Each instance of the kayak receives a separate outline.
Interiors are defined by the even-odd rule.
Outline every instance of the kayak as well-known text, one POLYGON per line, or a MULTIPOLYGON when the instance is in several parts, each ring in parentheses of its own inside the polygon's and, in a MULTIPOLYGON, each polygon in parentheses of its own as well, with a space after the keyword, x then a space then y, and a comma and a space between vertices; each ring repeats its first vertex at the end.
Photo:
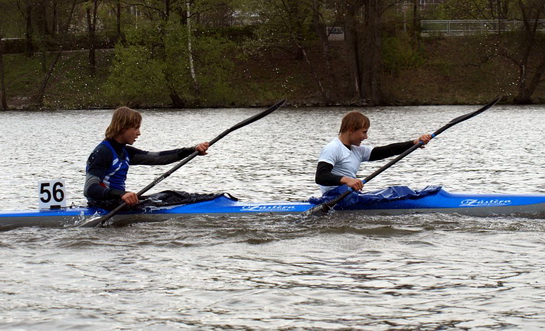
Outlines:
MULTIPOLYGON (((404 186, 396 186, 368 194, 363 194, 366 198, 365 202, 348 203, 335 205, 333 212, 349 212, 365 215, 392 215, 434 213, 443 213, 485 217, 490 216, 524 216, 545 217, 545 194, 482 194, 450 193, 439 186, 426 190, 414 191, 404 186), (403 194, 396 193, 403 190, 403 194), (407 195, 405 191, 412 192, 407 195)), ((140 222, 157 222, 175 218, 199 215, 230 215, 234 216, 248 214, 302 214, 322 202, 317 199, 298 202, 243 202, 227 194, 221 194, 210 200, 184 204, 157 207, 153 206, 137 210, 118 212, 110 221, 117 226, 140 222)), ((66 207, 68 208, 41 209, 22 211, 0 211, 0 229, 28 226, 62 227, 78 225, 91 219, 108 214, 107 210, 89 207, 66 207)), ((347 202, 351 200, 349 195, 347 202)))

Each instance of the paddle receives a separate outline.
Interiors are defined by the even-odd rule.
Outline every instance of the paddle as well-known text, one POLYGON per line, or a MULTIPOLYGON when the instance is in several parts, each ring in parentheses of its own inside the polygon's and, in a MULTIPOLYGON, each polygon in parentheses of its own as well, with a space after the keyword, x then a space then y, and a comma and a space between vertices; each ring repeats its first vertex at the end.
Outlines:
MULTIPOLYGON (((226 130, 209 142, 209 146, 211 146, 228 134, 236 130, 254 122, 268 115, 285 104, 286 99, 284 99, 279 101, 264 111, 253 116, 237 124, 226 130)), ((138 192, 137 195, 139 197, 153 187, 162 181, 191 160, 197 156, 200 152, 196 151, 182 160, 171 169, 156 179, 138 192)), ((104 216, 94 219, 80 225, 80 227, 99 227, 128 205, 124 202, 104 216)))
MULTIPOLYGON (((449 128, 457 124, 473 117, 481 113, 495 105, 502 97, 498 97, 478 110, 455 118, 432 134, 432 139, 449 128)), ((323 213, 327 212, 331 209, 338 203, 348 196, 354 190, 350 188, 350 189, 334 199, 314 207, 308 210, 304 213, 304 216, 313 215, 317 213, 323 213)), ((398 156, 362 180, 364 184, 368 182, 381 173, 415 150, 422 146, 423 142, 421 140, 419 143, 414 145, 398 156)))

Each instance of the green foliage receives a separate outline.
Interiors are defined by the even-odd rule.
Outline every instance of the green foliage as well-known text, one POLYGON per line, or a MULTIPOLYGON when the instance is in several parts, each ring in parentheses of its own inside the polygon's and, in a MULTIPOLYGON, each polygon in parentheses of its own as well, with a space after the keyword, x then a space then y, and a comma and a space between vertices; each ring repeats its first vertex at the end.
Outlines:
MULTIPOLYGON (((44 102, 44 106, 59 109, 82 109, 100 107, 110 102, 103 92, 102 87, 113 57, 113 52, 110 50, 97 50, 97 71, 95 77, 88 74, 88 52, 67 52, 62 55, 57 66, 54 71, 49 87, 46 91, 44 102)), ((47 57, 49 62, 53 59, 54 52, 47 57)))
POLYGON ((129 31, 126 36, 127 40, 125 44, 118 44, 115 48, 115 57, 112 64, 111 73, 105 85, 105 89, 110 97, 117 97, 120 104, 137 105, 143 105, 156 103, 166 99, 168 97, 164 93, 166 90, 165 80, 163 72, 165 65, 157 55, 154 46, 156 42, 151 27, 142 27, 129 31))
POLYGON ((225 55, 235 53, 235 45, 227 39, 214 35, 197 38, 194 45, 195 49, 195 63, 197 72, 198 84, 200 87, 201 98, 209 104, 219 105, 231 103, 233 101, 233 92, 230 82, 230 77, 235 68, 231 58, 225 55))
POLYGON ((35 92, 37 77, 41 77, 40 64, 40 59, 37 57, 28 58, 19 54, 12 54, 8 55, 4 55, 5 81, 9 89, 27 91, 29 95, 35 92))
POLYGON ((424 62, 424 59, 420 53, 413 47, 408 37, 404 36, 402 37, 388 37, 383 42, 382 57, 384 69, 393 75, 397 75, 403 70, 410 69, 418 66, 424 62))
POLYGON ((197 34, 193 36, 191 46, 196 74, 197 84, 193 81, 190 69, 189 45, 187 35, 187 27, 172 20, 168 22, 151 23, 147 25, 142 25, 126 34, 126 43, 116 45, 116 55, 110 76, 107 83, 107 88, 111 95, 117 95, 121 103, 143 105, 147 104, 168 103, 169 96, 173 93, 177 95, 188 105, 198 105, 202 100, 209 104, 224 104, 232 101, 232 93, 229 82, 229 74, 234 66, 231 59, 225 55, 233 53, 234 44, 227 39, 216 35, 197 34))
POLYGON ((251 10, 258 15, 262 23, 257 25, 255 32, 255 38, 247 41, 245 49, 252 55, 272 46, 281 47, 294 47, 294 43, 302 45, 308 45, 315 41, 317 37, 312 27, 312 13, 308 4, 297 0, 273 0, 269 1, 260 1, 252 2, 251 10))
POLYGON ((24 21, 21 16, 20 12, 16 6, 16 2, 12 1, 4 0, 0 0, 0 36, 4 38, 13 38, 20 37, 23 33, 25 26, 24 21))

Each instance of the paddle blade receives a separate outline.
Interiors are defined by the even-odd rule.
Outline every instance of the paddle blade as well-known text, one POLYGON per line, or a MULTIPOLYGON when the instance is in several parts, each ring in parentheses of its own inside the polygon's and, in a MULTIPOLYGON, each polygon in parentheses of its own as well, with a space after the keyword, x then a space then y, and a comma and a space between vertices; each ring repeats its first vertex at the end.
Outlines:
POLYGON ((308 210, 303 213, 303 216, 309 216, 326 213, 328 212, 335 207, 335 205, 345 198, 351 193, 354 191, 350 188, 346 191, 345 192, 334 199, 315 206, 312 208, 308 210))
POLYGON ((433 133, 436 135, 442 132, 448 128, 459 123, 478 115, 487 110, 493 106, 501 100, 501 96, 499 96, 484 106, 477 110, 473 112, 466 114, 460 116, 453 119, 448 123, 440 129, 433 133))
POLYGON ((107 214, 103 216, 89 220, 89 221, 79 225, 78 227, 101 227, 110 219, 122 209, 126 207, 127 205, 125 202, 118 206, 107 214))
POLYGON ((110 212, 109 214, 99 217, 93 218, 90 220, 84 223, 78 225, 78 227, 85 227, 89 228, 94 227, 103 227, 107 221, 113 217, 113 213, 110 212))
POLYGON ((256 121, 268 115, 279 108, 284 105, 287 99, 282 99, 264 111, 253 116, 235 125, 231 128, 231 132, 256 121))
POLYGON ((97 217, 79 225, 77 226, 80 227, 97 227, 101 224, 102 224, 104 217, 97 217))

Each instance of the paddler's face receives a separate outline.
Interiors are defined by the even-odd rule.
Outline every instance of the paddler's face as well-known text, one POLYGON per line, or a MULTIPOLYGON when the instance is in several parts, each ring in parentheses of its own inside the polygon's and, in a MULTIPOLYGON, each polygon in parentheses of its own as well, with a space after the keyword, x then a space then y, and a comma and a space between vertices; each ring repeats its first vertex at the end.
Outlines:
POLYGON ((360 146, 361 142, 366 139, 368 138, 368 132, 369 128, 367 126, 366 128, 362 128, 357 130, 350 131, 349 136, 350 143, 351 145, 360 146))
POLYGON ((127 144, 132 145, 140 135, 140 126, 136 126, 138 127, 129 128, 127 129, 122 133, 120 138, 121 138, 119 142, 127 144))

